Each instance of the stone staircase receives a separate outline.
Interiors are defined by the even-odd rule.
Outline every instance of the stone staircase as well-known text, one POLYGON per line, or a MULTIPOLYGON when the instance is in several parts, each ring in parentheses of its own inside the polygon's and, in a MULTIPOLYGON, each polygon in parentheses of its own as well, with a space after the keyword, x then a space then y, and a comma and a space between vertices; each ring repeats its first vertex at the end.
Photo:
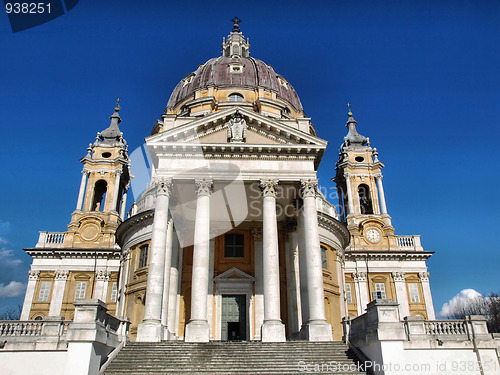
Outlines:
POLYGON ((344 344, 340 342, 323 342, 290 341, 283 343, 233 342, 188 343, 182 342, 140 343, 130 343, 123 348, 105 370, 104 375, 203 374, 303 374, 309 373, 324 374, 347 374, 351 375, 366 374, 357 367, 358 360, 354 353, 344 344))

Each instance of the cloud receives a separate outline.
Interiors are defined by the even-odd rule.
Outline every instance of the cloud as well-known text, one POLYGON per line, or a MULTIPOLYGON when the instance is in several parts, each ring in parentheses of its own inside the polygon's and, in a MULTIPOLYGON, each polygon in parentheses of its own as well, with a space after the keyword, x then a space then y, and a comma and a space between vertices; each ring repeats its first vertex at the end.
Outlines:
POLYGON ((11 281, 8 285, 0 284, 0 298, 5 297, 14 297, 22 295, 25 292, 26 284, 16 281, 11 281))
POLYGON ((0 218, 0 235, 4 235, 8 233, 10 230, 10 222, 6 221, 2 221, 0 218))
POLYGON ((473 289, 465 289, 455 296, 449 301, 443 304, 441 311, 437 315, 442 318, 447 317, 454 311, 456 311, 458 307, 465 305, 467 301, 473 300, 478 298, 483 297, 481 294, 473 289))
POLYGON ((10 266, 15 265, 22 264, 22 260, 14 257, 14 251, 6 248, 0 248, 0 259, 2 259, 3 266, 4 265, 10 266))

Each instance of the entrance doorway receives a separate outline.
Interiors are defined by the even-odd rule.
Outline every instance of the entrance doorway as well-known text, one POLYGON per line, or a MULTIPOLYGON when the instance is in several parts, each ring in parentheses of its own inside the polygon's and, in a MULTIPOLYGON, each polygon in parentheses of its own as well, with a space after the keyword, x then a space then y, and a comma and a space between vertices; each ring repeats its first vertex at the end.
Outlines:
POLYGON ((221 327, 221 340, 246 340, 246 333, 247 329, 246 324, 246 295, 222 295, 222 304, 221 327))

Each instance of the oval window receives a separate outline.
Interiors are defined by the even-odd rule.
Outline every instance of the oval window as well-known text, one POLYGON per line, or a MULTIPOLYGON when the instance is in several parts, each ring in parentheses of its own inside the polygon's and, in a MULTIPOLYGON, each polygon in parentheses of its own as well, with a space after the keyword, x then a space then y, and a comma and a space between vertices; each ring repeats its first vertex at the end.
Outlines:
POLYGON ((364 161, 364 157, 359 156, 354 159, 358 162, 363 162, 364 161))
POLYGON ((105 152, 101 154, 103 155, 102 156, 103 158, 107 158, 111 157, 111 153, 109 152, 105 152))

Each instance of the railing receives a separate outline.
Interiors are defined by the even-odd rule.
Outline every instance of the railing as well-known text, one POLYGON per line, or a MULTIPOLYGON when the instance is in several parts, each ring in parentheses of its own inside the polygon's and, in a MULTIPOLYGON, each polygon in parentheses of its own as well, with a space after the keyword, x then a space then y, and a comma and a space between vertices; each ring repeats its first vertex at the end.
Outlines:
POLYGON ((397 236, 397 241, 398 245, 401 250, 409 250, 422 251, 423 249, 421 245, 420 239, 420 235, 412 235, 410 236, 397 236))
POLYGON ((433 321, 424 321, 425 329, 425 333, 428 335, 448 335, 446 336, 455 335, 466 335, 467 331, 466 322, 463 320, 450 320, 440 321, 437 320, 433 321))
POLYGON ((56 248, 63 247, 63 244, 65 237, 66 232, 49 232, 41 231, 39 235, 39 239, 37 244, 36 245, 37 248, 46 248, 44 247, 56 248))
POLYGON ((326 214, 338 220, 339 216, 334 205, 329 202, 328 202, 321 194, 317 196, 316 201, 316 208, 317 210, 326 214))
POLYGON ((41 336, 42 332, 43 325, 43 321, 0 321, 0 337, 5 337, 22 336, 26 337, 35 336, 41 336))

